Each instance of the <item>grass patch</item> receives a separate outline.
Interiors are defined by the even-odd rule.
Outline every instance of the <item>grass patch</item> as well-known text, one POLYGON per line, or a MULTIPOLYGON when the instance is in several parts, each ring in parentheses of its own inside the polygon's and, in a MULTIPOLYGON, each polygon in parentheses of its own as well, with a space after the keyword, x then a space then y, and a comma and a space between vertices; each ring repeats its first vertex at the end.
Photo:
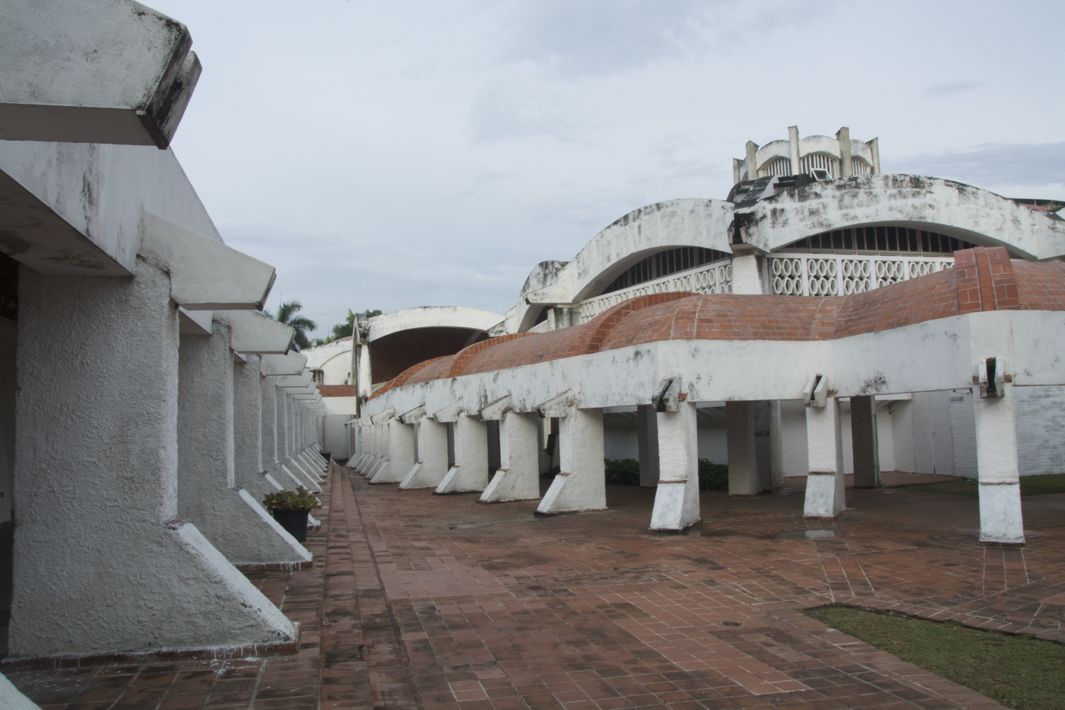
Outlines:
POLYGON ((1017 636, 969 628, 952 622, 936 622, 897 614, 872 612, 837 605, 806 610, 806 614, 828 625, 900 658, 983 694, 1009 707, 1022 708, 1062 708, 1065 701, 1065 645, 1025 636, 1017 636))
MULTIPOLYGON (((1021 495, 1026 496, 1061 493, 1065 493, 1065 474, 1047 474, 1049 475, 1026 476, 1020 478, 1021 495)), ((975 479, 959 479, 940 483, 914 485, 905 487, 906 491, 928 492, 955 495, 977 496, 979 487, 975 479)))

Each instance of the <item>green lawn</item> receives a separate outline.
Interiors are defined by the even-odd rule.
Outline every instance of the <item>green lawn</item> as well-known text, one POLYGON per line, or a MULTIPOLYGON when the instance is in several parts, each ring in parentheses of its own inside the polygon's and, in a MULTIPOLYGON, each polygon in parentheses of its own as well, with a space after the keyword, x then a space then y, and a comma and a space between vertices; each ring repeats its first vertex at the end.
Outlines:
POLYGON ((958 624, 935 622, 897 614, 873 612, 838 606, 829 606, 806 610, 807 614, 834 628, 905 660, 974 690, 1010 707, 1021 708, 1065 708, 1065 645, 1025 636, 1016 636, 968 628, 958 624))
MULTIPOLYGON (((1026 476, 1020 478, 1022 496, 1061 493, 1065 493, 1065 474, 1048 474, 1050 475, 1026 476)), ((978 483, 972 479, 960 479, 947 482, 907 486, 903 489, 907 491, 930 492, 957 495, 978 496, 978 483)))

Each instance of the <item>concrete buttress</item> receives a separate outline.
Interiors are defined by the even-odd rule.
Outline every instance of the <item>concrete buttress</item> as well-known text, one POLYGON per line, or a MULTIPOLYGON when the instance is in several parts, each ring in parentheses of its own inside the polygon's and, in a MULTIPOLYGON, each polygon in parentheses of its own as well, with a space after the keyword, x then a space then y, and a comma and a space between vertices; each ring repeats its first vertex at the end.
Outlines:
POLYGON ((548 515, 558 513, 606 509, 605 482, 603 447, 604 440, 602 411, 598 409, 581 409, 573 407, 560 421, 559 441, 560 463, 560 473, 556 475, 537 509, 538 514, 548 515))
POLYGON ((296 564, 308 561, 311 554, 282 528, 255 498, 237 486, 234 463, 234 423, 232 351, 229 346, 229 327, 216 322, 211 336, 188 336, 181 339, 179 363, 178 428, 178 506, 180 518, 193 522, 223 555, 236 565, 296 564))
POLYGON ((700 507, 698 471, 698 442, 696 406, 683 401, 676 412, 662 412, 657 414, 657 426, 660 475, 655 496, 650 526, 652 530, 667 531, 680 531, 700 521, 700 507))
POLYGON ((14 584, 9 649, 12 656, 107 653, 169 649, 221 648, 293 640, 293 624, 209 543, 193 523, 178 521, 178 311, 170 299, 170 279, 163 271, 138 260, 133 280, 43 276, 21 269, 17 372, 16 497, 20 501, 14 547, 14 584))

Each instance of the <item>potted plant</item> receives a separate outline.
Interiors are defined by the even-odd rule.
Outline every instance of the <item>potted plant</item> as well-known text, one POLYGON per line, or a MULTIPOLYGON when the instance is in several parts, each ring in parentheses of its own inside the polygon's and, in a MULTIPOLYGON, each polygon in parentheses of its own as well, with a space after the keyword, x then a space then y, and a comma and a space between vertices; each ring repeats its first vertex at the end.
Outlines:
POLYGON ((278 523, 298 541, 305 541, 309 511, 319 504, 317 498, 304 487, 300 486, 295 490, 281 490, 270 493, 264 497, 263 502, 264 507, 269 510, 278 523))

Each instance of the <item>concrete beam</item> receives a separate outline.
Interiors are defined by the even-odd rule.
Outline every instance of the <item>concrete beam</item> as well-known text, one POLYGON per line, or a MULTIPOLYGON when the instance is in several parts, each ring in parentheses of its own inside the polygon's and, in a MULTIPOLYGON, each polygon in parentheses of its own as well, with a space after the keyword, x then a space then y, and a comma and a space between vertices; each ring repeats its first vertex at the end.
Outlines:
POLYGON ((237 352, 263 354, 285 354, 290 348, 294 332, 292 328, 258 311, 242 310, 244 311, 225 311, 217 312, 218 318, 229 324, 231 329, 231 348, 237 352))
POLYGON ((276 274, 273 267, 226 245, 150 213, 145 213, 142 225, 142 240, 140 252, 145 258, 169 272, 172 280, 171 299, 188 310, 261 310, 272 287, 276 274))
POLYGON ((294 351, 291 351, 283 355, 273 354, 263 354, 262 359, 262 375, 270 377, 300 375, 303 371, 307 360, 306 356, 294 351))
POLYGON ((191 97, 201 69, 196 55, 190 51, 192 41, 187 27, 139 3, 108 0, 82 0, 75 4, 59 0, 10 0, 0 5, 0 66, 6 67, 0 87, 0 139, 168 146, 191 97))

